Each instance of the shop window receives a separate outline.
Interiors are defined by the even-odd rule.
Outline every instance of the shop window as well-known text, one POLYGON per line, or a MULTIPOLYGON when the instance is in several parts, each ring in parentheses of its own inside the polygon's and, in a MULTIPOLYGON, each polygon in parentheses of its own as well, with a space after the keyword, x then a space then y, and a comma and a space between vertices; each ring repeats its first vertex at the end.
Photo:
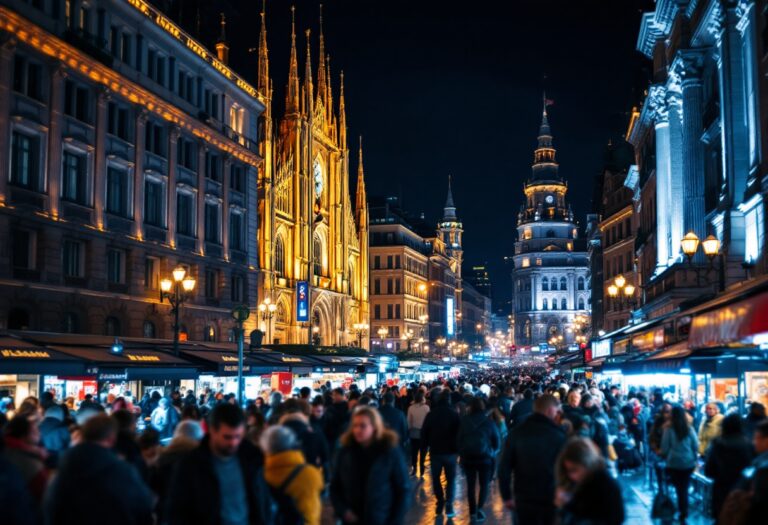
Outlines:
POLYGON ((210 325, 209 325, 205 327, 204 334, 204 341, 209 342, 215 342, 216 340, 216 330, 214 326, 210 325))
POLYGON ((143 331, 142 329, 143 337, 146 338, 152 339, 156 338, 156 328, 154 323, 150 321, 145 321, 143 324, 143 331))

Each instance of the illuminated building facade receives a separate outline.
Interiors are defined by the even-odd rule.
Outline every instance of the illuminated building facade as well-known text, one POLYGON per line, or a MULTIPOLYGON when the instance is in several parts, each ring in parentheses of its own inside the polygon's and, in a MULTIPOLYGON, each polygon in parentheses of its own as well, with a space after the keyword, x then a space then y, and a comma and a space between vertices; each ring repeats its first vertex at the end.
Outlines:
POLYGON ((524 186, 525 200, 518 215, 513 274, 515 345, 520 346, 535 346, 556 341, 558 346, 574 342, 574 334, 571 327, 576 316, 589 314, 590 293, 588 277, 588 258, 570 207, 566 202, 567 184, 559 174, 545 103, 543 110, 532 174, 524 186))
POLYGON ((258 231, 260 270, 259 302, 269 300, 277 305, 276 315, 267 339, 276 343, 307 343, 314 333, 322 345, 343 345, 353 343, 357 338, 354 327, 369 322, 368 277, 368 210, 363 171, 362 143, 358 151, 356 195, 353 203, 350 188, 350 151, 348 145, 343 73, 336 103, 331 85, 331 71, 320 20, 318 65, 314 72, 311 63, 310 34, 307 30, 304 75, 300 80, 294 23, 290 40, 289 76, 285 92, 285 110, 278 122, 272 114, 273 89, 269 69, 266 29, 263 14, 258 53, 258 92, 266 94, 267 106, 262 123, 261 152, 265 160, 258 177, 259 198, 258 231), (297 284, 301 282, 309 282, 309 319, 305 323, 297 315, 297 284))
POLYGON ((0 157, 6 160, 0 164, 0 328, 155 338, 172 338, 168 305, 159 303, 159 281, 180 264, 196 279, 196 286, 181 315, 181 332, 191 340, 226 341, 231 335, 233 305, 252 304, 256 297, 258 254, 256 239, 257 171, 262 162, 258 149, 257 122, 265 107, 259 92, 229 69, 224 26, 215 55, 147 3, 139 0, 43 0, 36 2, 9 0, 0 5, 0 157))

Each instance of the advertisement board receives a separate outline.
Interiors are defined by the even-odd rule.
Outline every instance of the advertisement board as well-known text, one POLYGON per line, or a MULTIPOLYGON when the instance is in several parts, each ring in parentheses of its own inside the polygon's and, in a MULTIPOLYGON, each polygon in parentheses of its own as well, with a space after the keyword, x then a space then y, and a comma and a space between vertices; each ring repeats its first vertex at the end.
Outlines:
POLYGON ((446 313, 447 317, 446 326, 446 331, 448 336, 455 336, 455 305, 453 296, 446 299, 446 313))
POLYGON ((297 284, 297 322, 309 322, 309 289, 307 281, 299 281, 297 284))

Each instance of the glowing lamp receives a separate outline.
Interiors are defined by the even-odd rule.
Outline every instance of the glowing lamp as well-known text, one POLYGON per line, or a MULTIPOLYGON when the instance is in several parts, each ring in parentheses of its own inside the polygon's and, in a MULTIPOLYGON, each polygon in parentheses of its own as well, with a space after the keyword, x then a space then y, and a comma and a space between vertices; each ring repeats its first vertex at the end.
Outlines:
POLYGON ((620 274, 615 279, 615 285, 619 288, 623 288, 626 283, 626 280, 624 276, 620 274))
POLYGON ((166 293, 170 292, 171 289, 173 284, 171 280, 166 278, 160 281, 160 287, 162 292, 166 293))
POLYGON ((705 254, 710 258, 711 258, 719 254, 720 248, 720 242, 718 238, 711 234, 701 243, 705 254))
POLYGON ((618 288, 617 286, 612 284, 613 285, 608 286, 607 290, 610 297, 616 297, 618 294, 618 288))
POLYGON ((193 288, 194 290, 196 284, 196 280, 190 276, 187 277, 182 280, 182 284, 184 291, 189 292, 193 291, 193 288))
POLYGON ((186 275, 186 270, 185 268, 181 266, 177 266, 172 272, 173 277, 176 282, 180 282, 183 281, 186 275))
POLYGON ((624 288, 624 294, 628 297, 634 296, 633 295, 635 291, 635 286, 631 284, 627 284, 624 288))
POLYGON ((697 250, 700 243, 700 241, 696 234, 692 231, 689 231, 684 237, 681 241, 681 247, 684 254, 689 258, 693 257, 697 250))

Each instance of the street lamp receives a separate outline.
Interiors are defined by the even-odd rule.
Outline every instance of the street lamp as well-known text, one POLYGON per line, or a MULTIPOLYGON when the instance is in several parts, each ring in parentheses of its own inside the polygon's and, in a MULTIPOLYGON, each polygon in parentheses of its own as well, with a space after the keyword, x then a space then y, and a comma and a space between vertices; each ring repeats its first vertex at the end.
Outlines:
POLYGON ((414 332, 410 329, 406 329, 402 335, 401 334, 401 338, 403 341, 407 341, 407 350, 410 354, 411 350, 411 342, 414 336, 414 332))
POLYGON ((383 345, 384 341, 389 332, 387 328, 383 326, 377 330, 377 333, 381 340, 383 345))
MULTIPOLYGON (((714 259, 719 259, 718 277, 719 279, 719 290, 724 292, 725 286, 725 267, 720 240, 712 234, 708 235, 704 241, 700 241, 696 233, 690 230, 681 241, 681 248, 687 259, 689 266, 691 266, 693 257, 695 256, 700 245, 709 262, 707 274, 714 269, 714 259)), ((697 285, 700 284, 700 275, 698 267, 697 270, 697 285)))
POLYGON ((687 259, 690 264, 693 257, 697 251, 700 243, 698 236, 693 231, 689 231, 683 238, 680 242, 682 250, 687 259))
POLYGON ((619 300, 620 309, 624 308, 625 300, 630 307, 634 307, 635 302, 634 299, 634 295, 636 288, 633 284, 629 283, 624 276, 620 274, 614 278, 614 280, 606 289, 609 297, 614 300, 618 298, 619 300))
POLYGON ((184 302, 190 298, 196 284, 196 280, 192 277, 188 275, 186 269, 179 264, 172 272, 173 279, 165 278, 160 281, 160 303, 167 299, 171 307, 171 313, 174 317, 173 328, 174 332, 173 351, 176 356, 179 352, 179 336, 180 326, 179 321, 180 309, 184 302))
POLYGON ((313 345, 318 346, 319 346, 320 342, 320 327, 316 325, 314 325, 311 330, 312 334, 312 341, 313 345))
POLYGON ((277 309, 277 305, 273 303, 269 297, 266 297, 263 302, 258 305, 258 309, 261 315, 262 322, 265 322, 267 330, 267 340, 272 342, 272 336, 271 323, 277 309))
POLYGON ((435 342, 436 344, 439 348, 439 354, 442 354, 447 341, 445 337, 438 337, 435 342))
POLYGON ((248 307, 244 305, 239 305, 232 309, 232 316, 236 324, 235 332, 238 350, 238 401, 240 406, 244 407, 244 381, 243 372, 244 350, 244 336, 243 323, 247 320, 250 315, 250 311, 248 307))
POLYGON ((353 325, 353 329, 357 337, 358 348, 362 348, 362 339, 367 333, 369 329, 369 325, 366 323, 356 323, 353 325))

